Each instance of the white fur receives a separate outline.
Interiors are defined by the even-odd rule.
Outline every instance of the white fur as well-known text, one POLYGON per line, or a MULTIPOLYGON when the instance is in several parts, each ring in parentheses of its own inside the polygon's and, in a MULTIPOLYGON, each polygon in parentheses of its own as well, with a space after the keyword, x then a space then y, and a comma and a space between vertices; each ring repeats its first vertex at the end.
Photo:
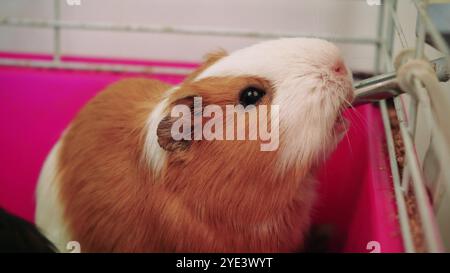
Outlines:
POLYGON ((307 38, 287 38, 262 42, 236 51, 229 55, 223 58, 201 73, 195 80, 196 81, 209 77, 220 76, 256 76, 265 78, 272 82, 276 87, 286 81, 300 77, 306 73, 310 73, 320 66, 326 66, 331 65, 340 58, 339 51, 335 45, 324 40, 307 38))
POLYGON ((166 91, 165 96, 157 105, 150 114, 147 120, 146 129, 146 134, 143 153, 144 159, 150 166, 154 175, 157 177, 162 170, 166 161, 167 154, 165 150, 161 148, 158 142, 157 130, 160 122, 164 117, 168 106, 168 97, 179 88, 176 86, 166 91))
POLYGON ((322 148, 329 149, 332 145, 328 136, 335 118, 337 110, 342 102, 339 96, 344 94, 343 90, 339 91, 329 86, 330 82, 344 82, 349 80, 344 77, 337 77, 332 71, 336 64, 342 60, 339 50, 334 44, 320 39, 300 38, 288 38, 277 40, 267 41, 236 51, 220 60, 207 69, 194 80, 198 81, 209 77, 240 76, 255 76, 265 78, 271 82, 275 90, 275 94, 272 104, 279 105, 280 134, 285 140, 280 142, 281 157, 278 162, 280 171, 297 162, 314 161, 318 160, 327 152, 322 148))
POLYGON ((37 225, 48 239, 55 244, 59 251, 64 252, 66 251, 66 245, 70 240, 70 235, 65 224, 63 214, 63 208, 61 204, 60 197, 58 175, 59 169, 58 164, 58 160, 61 144, 59 140, 52 149, 45 162, 42 170, 40 174, 37 189, 37 203, 35 219, 37 225))

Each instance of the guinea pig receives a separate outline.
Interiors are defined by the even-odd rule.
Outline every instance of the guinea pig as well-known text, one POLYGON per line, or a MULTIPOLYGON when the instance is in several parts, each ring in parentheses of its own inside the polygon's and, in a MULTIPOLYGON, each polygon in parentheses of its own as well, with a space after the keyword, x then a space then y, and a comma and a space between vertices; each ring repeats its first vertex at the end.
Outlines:
MULTIPOLYGON (((342 112, 353 99, 352 76, 335 44, 323 40, 308 38, 287 38, 262 42, 228 54, 223 51, 208 54, 204 63, 177 86, 150 79, 125 79, 111 85, 92 99, 76 116, 53 148, 44 164, 38 183, 36 223, 61 251, 69 240, 80 242, 81 252, 295 252, 303 250, 305 234, 310 226, 310 216, 315 194, 314 172, 345 134, 347 123, 341 116, 342 112), (201 110, 212 104, 220 109, 241 105, 246 108, 223 115, 223 120, 244 117, 246 127, 253 125, 248 114, 259 113, 278 129, 278 143, 270 149, 262 149, 263 139, 259 136, 255 139, 204 139, 193 133, 198 125, 205 125, 213 116, 203 117, 181 136, 174 135, 173 125, 180 120, 172 111, 176 106, 183 106, 191 112, 194 119, 199 117, 195 103, 196 97, 201 99, 201 110), (257 106, 266 106, 270 109, 262 114, 257 106)), ((224 123, 222 128, 229 129, 237 125, 224 123)))

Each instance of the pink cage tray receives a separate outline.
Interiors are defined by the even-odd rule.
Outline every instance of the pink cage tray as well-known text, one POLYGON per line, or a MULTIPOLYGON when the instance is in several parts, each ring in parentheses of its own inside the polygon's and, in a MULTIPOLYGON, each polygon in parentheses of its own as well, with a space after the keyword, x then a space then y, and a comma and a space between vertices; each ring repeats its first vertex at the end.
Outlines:
MULTIPOLYGON (((15 214, 33 222, 35 206, 35 188, 40 169, 47 154, 62 132, 80 108, 99 91, 109 84, 122 78, 140 75, 99 72, 89 72, 0 67, 0 206, 15 214)), ((398 221, 388 159, 385 143, 383 126, 379 109, 372 105, 365 105, 345 113, 352 125, 348 133, 322 169, 319 175, 319 194, 313 217, 315 224, 331 226, 333 230, 330 250, 340 252, 371 252, 367 248, 367 244, 372 241, 379 242, 381 252, 404 252, 398 221)), ((175 67, 195 67, 197 64, 167 62, 97 59, 65 57, 65 60, 99 62, 103 63, 142 64, 175 67)), ((0 53, 1 58, 35 58, 47 61, 51 56, 40 55, 0 53)), ((152 77, 174 84, 180 82, 183 78, 179 76, 153 75, 152 77)))

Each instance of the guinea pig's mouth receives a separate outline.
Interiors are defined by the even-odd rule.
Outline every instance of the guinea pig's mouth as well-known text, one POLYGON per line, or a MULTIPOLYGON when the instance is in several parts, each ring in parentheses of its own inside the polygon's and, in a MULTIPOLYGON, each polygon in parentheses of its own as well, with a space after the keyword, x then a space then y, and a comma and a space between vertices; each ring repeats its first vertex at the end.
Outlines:
POLYGON ((345 134, 349 127, 349 121, 342 116, 342 114, 338 114, 338 115, 334 123, 333 130, 336 135, 345 134))

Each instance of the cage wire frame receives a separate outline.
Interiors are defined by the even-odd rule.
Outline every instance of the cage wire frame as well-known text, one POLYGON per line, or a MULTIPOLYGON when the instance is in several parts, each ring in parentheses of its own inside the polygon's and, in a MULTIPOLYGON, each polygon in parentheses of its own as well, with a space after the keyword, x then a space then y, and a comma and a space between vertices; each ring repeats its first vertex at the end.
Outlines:
MULTIPOLYGON (((410 81, 409 89, 405 90, 409 95, 409 116, 405 110, 405 102, 401 96, 393 98, 397 116, 399 120, 400 133, 405 147, 405 163, 402 176, 400 176, 396 158, 393 136, 391 130, 386 100, 381 101, 380 106, 385 130, 391 169, 401 231, 406 252, 416 252, 408 217, 405 198, 411 186, 414 193, 420 221, 423 233, 426 251, 431 252, 441 252, 445 251, 444 245, 436 218, 437 206, 441 193, 447 189, 450 178, 449 168, 445 165, 449 163, 449 126, 442 122, 450 107, 450 104, 436 112, 433 106, 437 106, 436 100, 439 95, 445 105, 445 90, 440 86, 436 77, 430 82, 414 75, 410 81), (430 165, 434 168, 434 172, 440 174, 437 179, 430 180, 424 172, 430 165), (439 159, 437 164, 424 156, 428 154, 433 154, 439 159), (428 195, 428 191, 430 187, 438 189, 431 193, 432 201, 428 195)), ((393 48, 396 31, 401 39, 402 31, 397 12, 397 1, 384 1, 383 9, 380 13, 378 36, 382 42, 377 49, 375 71, 380 72, 395 72, 393 48)), ((449 57, 449 50, 443 38, 432 23, 426 9, 430 1, 413 0, 418 16, 416 28, 417 37, 415 45, 415 54, 414 59, 425 59, 425 42, 426 32, 430 35, 437 49, 445 56, 449 57)))
MULTIPOLYGON (((414 193, 424 237, 427 252, 441 252, 445 251, 438 225, 436 219, 437 201, 450 183, 450 169, 444 164, 450 162, 450 127, 443 122, 450 109, 450 105, 441 105, 441 111, 434 111, 433 106, 440 101, 434 94, 444 92, 435 78, 426 80, 413 76, 410 88, 407 93, 412 93, 409 105, 409 116, 405 111, 405 103, 401 96, 393 99, 405 148, 406 163, 401 177, 398 168, 393 137, 389 120, 387 102, 383 100, 379 102, 385 131, 399 221, 405 252, 416 252, 408 216, 405 197, 411 186, 414 193), (424 170, 430 167, 439 175, 433 182, 427 179, 424 170), (427 156, 430 152, 434 153, 435 161, 430 161, 427 156), (431 201, 426 190, 433 188, 431 201), (436 158, 439 163, 435 165, 436 158)), ((61 58, 61 29, 75 29, 91 31, 104 31, 156 33, 213 36, 223 36, 266 39, 285 37, 309 37, 322 38, 338 43, 373 45, 375 52, 374 72, 378 73, 395 71, 394 62, 394 46, 395 34, 402 32, 397 13, 397 0, 380 1, 377 36, 375 39, 332 36, 321 36, 302 33, 277 33, 246 30, 201 28, 197 27, 126 24, 118 24, 106 22, 91 22, 65 21, 60 19, 60 0, 53 0, 54 10, 53 20, 7 17, 0 18, 0 26, 47 28, 53 29, 53 57, 51 61, 29 60, 20 60, 0 58, 0 65, 39 68, 84 70, 182 75, 190 73, 193 69, 137 65, 96 64, 64 61, 61 58)), ((415 59, 424 59, 425 34, 429 33, 438 50, 449 57, 449 50, 442 37, 429 18, 426 8, 431 1, 423 0, 411 0, 414 4, 418 13, 417 31, 418 35, 415 47, 415 59)))

